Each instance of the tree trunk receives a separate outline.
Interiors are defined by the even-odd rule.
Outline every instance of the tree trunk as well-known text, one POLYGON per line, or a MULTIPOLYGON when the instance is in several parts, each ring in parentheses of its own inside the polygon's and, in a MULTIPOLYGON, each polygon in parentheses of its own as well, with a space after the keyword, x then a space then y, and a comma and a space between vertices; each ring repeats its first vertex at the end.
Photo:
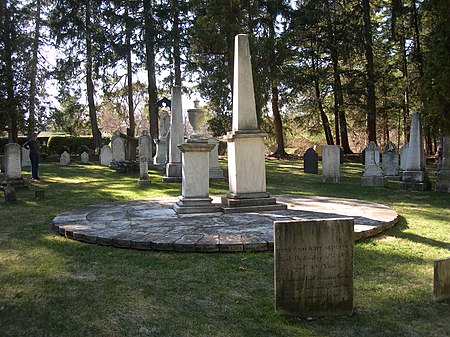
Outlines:
POLYGON ((423 77, 423 58, 421 50, 420 39, 420 33, 419 20, 416 5, 416 0, 412 0, 411 2, 412 10, 413 10, 412 17, 414 33, 413 35, 414 47, 414 54, 418 67, 420 79, 421 78, 423 77))
POLYGON ((41 9, 41 0, 36 0, 35 26, 32 51, 32 56, 30 68, 30 80, 29 103, 28 131, 29 135, 35 130, 36 124, 36 115, 35 111, 36 103, 36 92, 37 74, 38 56, 40 37, 40 31, 41 9))
POLYGON ((403 125, 404 141, 407 142, 409 135, 409 127, 410 127, 408 122, 410 113, 409 106, 409 83, 408 64, 407 55, 405 45, 405 39, 402 34, 399 41, 399 45, 402 59, 402 74, 404 86, 403 91, 403 100, 402 104, 403 112, 403 125))
POLYGON ((133 84, 132 61, 132 55, 131 36, 132 34, 130 21, 131 21, 129 14, 129 1, 127 0, 125 6, 126 6, 125 11, 126 28, 125 26, 126 34, 125 40, 126 48, 127 74, 127 89, 128 101, 129 123, 129 128, 127 131, 127 135, 131 137, 135 137, 135 121, 134 114, 133 91, 133 84))
POLYGON ((179 10, 180 10, 178 2, 180 0, 172 0, 173 10, 173 41, 173 46, 174 78, 174 86, 182 86, 181 67, 181 60, 180 43, 179 10))
POLYGON ((92 44, 91 35, 92 31, 91 22, 91 13, 90 0, 85 0, 86 8, 85 16, 86 32, 86 76, 87 92, 89 111, 90 120, 93 138, 93 145, 96 150, 101 146, 101 133, 98 127, 96 109, 94 99, 94 93, 93 74, 92 69, 93 65, 92 60, 92 44))
POLYGON ((5 108, 7 116, 7 120, 8 142, 18 143, 18 114, 15 95, 14 86, 13 54, 12 37, 13 39, 13 27, 11 21, 12 14, 10 11, 6 0, 4 0, 1 5, 2 5, 4 17, 4 27, 2 36, 4 47, 5 78, 6 94, 6 104, 5 108))
POLYGON ((363 19, 364 23, 363 27, 364 35, 364 45, 366 64, 365 63, 366 86, 366 126, 367 142, 373 141, 376 142, 376 105, 375 84, 374 65, 372 43, 372 32, 370 8, 370 0, 362 0, 363 19))
POLYGON ((272 83, 272 101, 271 99, 272 107, 272 111, 274 118, 274 123, 275 133, 277 145, 277 149, 274 154, 278 156, 283 157, 287 155, 285 151, 285 144, 284 140, 283 131, 282 121, 279 108, 279 93, 278 88, 274 80, 272 83))
POLYGON ((155 62, 155 30, 153 22, 152 9, 152 0, 144 0, 145 35, 146 47, 146 61, 148 84, 148 88, 149 100, 148 105, 149 111, 150 133, 152 139, 157 139, 159 135, 158 122, 157 99, 156 71, 155 62))

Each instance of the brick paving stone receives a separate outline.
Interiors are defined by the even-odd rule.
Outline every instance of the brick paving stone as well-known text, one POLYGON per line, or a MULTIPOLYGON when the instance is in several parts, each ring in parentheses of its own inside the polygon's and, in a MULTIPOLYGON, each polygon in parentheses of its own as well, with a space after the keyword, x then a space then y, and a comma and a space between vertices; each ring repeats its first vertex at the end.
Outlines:
MULTIPOLYGON (((283 196, 276 199, 289 205, 287 210, 266 211, 243 213, 177 215, 171 207, 179 198, 160 198, 93 205, 64 212, 53 219, 53 230, 68 238, 90 243, 127 248, 150 250, 165 250, 211 252, 273 251, 273 222, 283 220, 350 217, 355 218, 355 240, 375 235, 397 223, 398 213, 383 205, 349 199, 302 196, 290 197, 283 196)), ((216 204, 221 198, 216 196, 213 200, 216 204)))

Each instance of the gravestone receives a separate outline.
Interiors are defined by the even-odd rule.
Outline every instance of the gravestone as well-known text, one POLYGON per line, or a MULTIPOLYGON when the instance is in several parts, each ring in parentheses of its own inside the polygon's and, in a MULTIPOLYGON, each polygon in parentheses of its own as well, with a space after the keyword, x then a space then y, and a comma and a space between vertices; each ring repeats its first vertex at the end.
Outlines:
POLYGON ((218 148, 219 142, 217 139, 213 138, 209 138, 208 143, 214 145, 213 149, 209 152, 209 178, 213 180, 221 180, 225 179, 224 176, 222 169, 219 167, 218 154, 218 148))
POLYGON ((87 152, 83 152, 82 154, 81 152, 80 158, 80 162, 83 164, 87 164, 89 161, 89 154, 87 152))
POLYGON ((112 157, 112 161, 119 162, 121 161, 125 161, 126 157, 126 152, 125 147, 126 149, 125 139, 123 139, 120 135, 120 131, 116 131, 113 136, 111 140, 112 157))
POLYGON ((303 317, 337 315, 345 315, 353 313, 353 272, 354 220, 349 218, 333 219, 274 221, 274 256, 275 304, 276 312, 281 314, 303 317))
POLYGON ((148 171, 148 158, 144 156, 142 156, 139 158, 140 170, 140 177, 138 181, 139 184, 148 184, 151 182, 149 178, 148 171))
POLYGON ((409 156, 409 144, 407 141, 402 147, 400 150, 400 166, 399 164, 400 171, 404 171, 406 168, 407 163, 409 156))
POLYGON ((159 118, 159 137, 156 141, 156 154, 154 158, 154 164, 159 166, 166 165, 167 159, 167 138, 170 127, 170 116, 165 110, 161 110, 159 118))
POLYGON ((109 145, 105 145, 101 148, 100 155, 100 164, 103 166, 109 166, 112 160, 112 150, 109 145))
POLYGON ((65 166, 69 165, 70 163, 70 154, 65 151, 61 154, 60 159, 60 165, 65 166))
POLYGON ((222 198, 222 211, 227 212, 260 210, 287 209, 286 205, 277 203, 275 198, 270 196, 266 189, 265 150, 264 138, 268 135, 259 129, 257 120, 252 71, 249 37, 244 34, 235 35, 234 62, 232 129, 223 139, 227 141, 228 157, 228 169, 229 191, 227 195, 222 198))
POLYGON ((318 174, 318 155, 314 149, 313 148, 309 148, 305 153, 304 158, 304 173, 317 174, 318 174))
POLYGON ((8 184, 7 183, 4 187, 4 192, 5 202, 10 203, 16 203, 17 201, 16 191, 14 187, 12 185, 8 184))
POLYGON ((139 158, 144 157, 148 158, 146 159, 151 161, 152 157, 152 141, 148 131, 146 130, 142 130, 142 133, 138 140, 139 152, 139 158))
POLYGON ((340 145, 322 145, 322 181, 325 182, 340 183, 340 145))
POLYGON ((379 163, 379 151, 378 147, 375 142, 371 141, 368 146, 365 150, 365 171, 361 179, 361 186, 387 186, 387 179, 383 176, 383 172, 377 163, 377 154, 379 163))
POLYGON ((410 131, 408 158, 405 170, 402 175, 402 181, 400 185, 401 189, 427 190, 431 189, 431 184, 426 171, 425 162, 425 156, 421 125, 419 114, 416 112, 412 114, 412 119, 410 131))
POLYGON ((436 191, 445 192, 450 193, 450 136, 445 136, 447 137, 443 137, 442 152, 441 169, 437 173, 437 179, 435 187, 436 191))
POLYGON ((175 86, 172 88, 171 111, 170 135, 168 147, 169 152, 165 175, 163 178, 163 182, 179 182, 182 177, 182 155, 178 145, 184 143, 184 129, 183 122, 182 101, 181 86, 175 86))
POLYGON ((434 298, 435 302, 450 302, 450 258, 444 258, 446 259, 434 260, 434 298))
POLYGON ((364 161, 365 169, 366 171, 369 165, 373 165, 374 162, 379 168, 380 164, 380 152, 378 146, 376 146, 375 142, 369 142, 369 144, 364 151, 364 161), (371 143, 375 144, 376 148, 374 150, 371 146, 371 143), (366 150, 369 149, 369 151, 366 150))
POLYGON ((385 146, 383 150, 382 161, 382 167, 383 173, 388 179, 397 180, 399 179, 399 157, 396 145, 392 141, 388 141, 385 146))
POLYGON ((21 163, 21 145, 14 143, 9 143, 4 146, 5 155, 4 160, 4 180, 3 185, 5 186, 8 184, 15 188, 21 188, 26 187, 21 171, 22 168, 21 163))
POLYGON ((25 148, 26 147, 21 147, 21 163, 22 167, 31 167, 30 152, 30 150, 25 148))

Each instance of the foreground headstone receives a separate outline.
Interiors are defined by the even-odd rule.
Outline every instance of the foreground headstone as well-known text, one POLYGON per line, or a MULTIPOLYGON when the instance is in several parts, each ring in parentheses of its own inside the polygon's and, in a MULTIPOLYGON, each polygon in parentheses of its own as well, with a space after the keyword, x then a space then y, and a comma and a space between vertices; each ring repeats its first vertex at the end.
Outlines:
POLYGON ((402 175, 402 181, 400 185, 401 189, 427 190, 431 189, 431 184, 429 180, 425 165, 425 154, 424 150, 422 132, 419 114, 416 111, 412 116, 412 120, 410 132, 408 158, 405 170, 402 175))
POLYGON ((316 316, 341 315, 351 314, 353 310, 353 248, 354 244, 353 233, 354 220, 349 218, 329 219, 286 221, 275 221, 274 227, 275 299, 276 312, 280 314, 305 317, 316 316))
POLYGON ((123 139, 120 135, 120 131, 116 131, 113 136, 111 140, 112 156, 112 161, 118 162, 127 160, 126 159, 126 148, 125 139, 123 139))
POLYGON ((61 154, 60 159, 60 165, 65 166, 69 165, 70 163, 70 154, 65 151, 61 154))
POLYGON ((3 189, 4 191, 5 202, 10 203, 16 203, 17 201, 16 191, 14 187, 12 185, 8 184, 6 184, 3 189))
POLYGON ((318 174, 318 155, 314 149, 312 148, 307 149, 307 150, 304 155, 304 173, 317 174, 318 174))
POLYGON ((21 147, 21 163, 22 167, 31 167, 30 152, 30 150, 25 148, 26 147, 21 147))
POLYGON ((441 168, 437 173, 437 179, 435 187, 436 191, 446 192, 450 193, 450 136, 443 137, 442 151, 443 157, 442 155, 441 168))
POLYGON ((434 260, 434 298, 435 302, 441 302, 450 301, 450 258, 444 258, 446 259, 434 260))
POLYGON ((399 179, 399 156, 396 145, 392 141, 388 141, 385 145, 383 150, 382 161, 382 169, 383 173, 388 179, 397 180, 399 179))
POLYGON ((183 124, 182 101, 181 86, 174 86, 172 89, 171 119, 170 132, 168 161, 166 165, 166 173, 162 180, 165 182, 177 182, 181 180, 182 174, 182 155, 178 145, 184 143, 184 129, 183 124))
POLYGON ((365 150, 365 171, 361 179, 361 186, 387 186, 387 178, 385 178, 381 169, 377 163, 377 156, 379 161, 379 151, 378 147, 375 142, 371 141, 368 146, 365 150))
POLYGON ((82 152, 84 153, 81 153, 80 157, 80 161, 82 164, 86 164, 89 163, 89 154, 86 152, 82 152))
POLYGON ((22 168, 21 163, 21 145, 14 143, 9 143, 4 146, 5 155, 4 160, 4 179, 3 186, 10 185, 15 188, 21 188, 26 187, 21 171, 22 168))
POLYGON ((325 182, 340 183, 340 145, 322 145, 322 181, 325 182))
POLYGON ((235 37, 234 73, 233 82, 233 105, 232 130, 223 138, 227 141, 228 153, 228 169, 229 191, 226 197, 222 197, 223 212, 248 211, 250 207, 254 209, 287 209, 286 205, 276 203, 276 199, 270 196, 266 189, 265 150, 264 138, 267 134, 262 132, 258 127, 252 75, 251 59, 248 35, 240 34, 235 37))
POLYGON ((100 164, 103 166, 109 166, 111 162, 113 157, 112 154, 112 150, 109 145, 105 145, 101 148, 100 157, 100 164))

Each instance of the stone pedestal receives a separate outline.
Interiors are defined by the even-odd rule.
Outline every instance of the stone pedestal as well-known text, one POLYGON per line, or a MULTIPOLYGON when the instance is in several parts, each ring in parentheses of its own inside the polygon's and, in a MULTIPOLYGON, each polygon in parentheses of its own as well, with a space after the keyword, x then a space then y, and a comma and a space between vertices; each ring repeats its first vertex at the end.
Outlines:
POLYGON ((443 138, 442 148, 443 154, 441 168, 437 173, 437 180, 435 188, 437 191, 450 193, 450 135, 443 138))
POLYGON ((169 152, 168 161, 166 165, 166 171, 162 181, 167 182, 180 182, 182 175, 182 157, 181 152, 178 146, 184 142, 184 131, 183 122, 182 105, 181 86, 174 86, 172 90, 171 119, 169 145, 169 152))
POLYGON ((174 204, 173 208, 177 214, 208 213, 215 213, 220 211, 218 207, 212 204, 212 200, 209 196, 209 153, 215 145, 205 142, 189 142, 179 145, 179 148, 182 153, 182 194, 178 202, 174 204))
POLYGON ((266 191, 265 154, 264 138, 266 134, 261 132, 258 127, 257 121, 252 74, 251 59, 248 36, 241 33, 235 37, 234 73, 233 92, 233 109, 232 130, 224 138, 228 143, 228 168, 229 192, 226 197, 222 197, 222 211, 227 212, 233 212, 259 210, 286 209, 286 205, 276 203, 276 199, 271 197, 266 191))
POLYGON ((143 130, 141 135, 138 140, 139 154, 139 158, 144 157, 149 161, 152 159, 152 140, 147 130, 143 130))
POLYGON ((408 158, 406 165, 405 171, 403 172, 401 185, 399 186, 403 189, 426 190, 431 190, 431 184, 429 180, 425 165, 425 156, 423 144, 423 140, 420 119, 418 113, 416 112, 412 114, 412 119, 409 143, 408 158))

